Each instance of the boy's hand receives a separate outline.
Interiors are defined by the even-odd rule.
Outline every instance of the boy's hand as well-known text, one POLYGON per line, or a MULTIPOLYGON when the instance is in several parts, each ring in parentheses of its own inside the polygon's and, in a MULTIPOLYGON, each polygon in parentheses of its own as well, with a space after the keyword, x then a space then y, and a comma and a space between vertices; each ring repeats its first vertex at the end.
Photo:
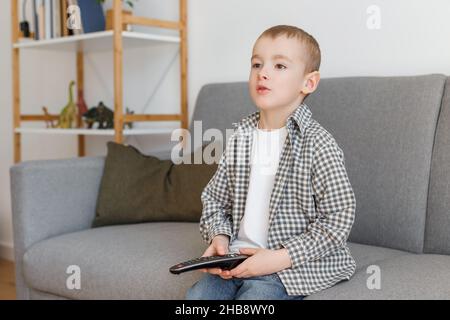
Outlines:
POLYGON ((239 253, 252 256, 248 258, 232 270, 222 272, 221 277, 227 279, 234 277, 241 278, 245 278, 270 274, 280 271, 287 268, 291 267, 291 261, 287 249, 272 250, 261 248, 241 248, 239 253))
MULTIPOLYGON (((205 251, 202 257, 218 255, 224 255, 228 253, 229 251, 229 237, 226 235, 221 234, 214 237, 210 245, 205 251)), ((207 272, 221 276, 222 278, 227 279, 232 278, 230 277, 225 278, 222 276, 222 272, 223 272, 221 268, 203 268, 198 271, 207 272)))

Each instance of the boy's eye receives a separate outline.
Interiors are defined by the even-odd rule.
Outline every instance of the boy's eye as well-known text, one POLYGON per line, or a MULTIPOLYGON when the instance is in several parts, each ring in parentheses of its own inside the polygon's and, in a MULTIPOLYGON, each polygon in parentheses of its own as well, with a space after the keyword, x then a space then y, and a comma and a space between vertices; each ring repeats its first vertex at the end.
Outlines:
MULTIPOLYGON (((276 64, 276 68, 279 69, 284 69, 287 67, 281 64, 276 64)), ((259 68, 260 64, 258 63, 256 63, 252 65, 252 68, 259 68)))

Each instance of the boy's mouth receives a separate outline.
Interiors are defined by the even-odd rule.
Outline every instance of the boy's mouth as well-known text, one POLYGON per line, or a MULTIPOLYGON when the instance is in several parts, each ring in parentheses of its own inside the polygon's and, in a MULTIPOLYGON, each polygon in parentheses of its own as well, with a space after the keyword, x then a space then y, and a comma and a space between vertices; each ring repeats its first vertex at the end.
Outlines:
POLYGON ((258 85, 256 89, 257 89, 257 93, 261 94, 265 94, 269 92, 270 90, 270 89, 264 86, 260 85, 258 85))

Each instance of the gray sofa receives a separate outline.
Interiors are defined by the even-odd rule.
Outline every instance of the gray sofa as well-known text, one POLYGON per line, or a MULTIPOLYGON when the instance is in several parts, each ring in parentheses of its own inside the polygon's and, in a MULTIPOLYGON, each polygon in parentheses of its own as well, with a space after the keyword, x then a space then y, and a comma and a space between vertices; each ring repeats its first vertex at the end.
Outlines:
MULTIPOLYGON (((311 295, 306 299, 450 299, 450 78, 439 74, 405 77, 355 77, 322 79, 318 91, 306 100, 316 120, 332 133, 345 153, 346 168, 357 199, 356 217, 349 240, 349 247, 357 263, 357 270, 352 278, 324 291, 311 295), (371 287, 373 277, 379 275, 380 289, 371 287)), ((202 274, 198 271, 175 275, 168 273, 168 267, 179 261, 201 255, 206 247, 200 236, 197 223, 164 222, 91 228, 105 157, 88 157, 61 160, 29 161, 12 166, 10 170, 18 299, 184 299, 185 292, 202 274), (69 276, 66 269, 73 264, 80 267, 81 289, 68 289, 66 282, 69 276)), ((193 120, 203 120, 203 130, 217 128, 223 131, 244 116, 255 110, 249 97, 246 82, 204 85, 197 99, 193 120)), ((168 152, 157 156, 168 158, 168 152)))

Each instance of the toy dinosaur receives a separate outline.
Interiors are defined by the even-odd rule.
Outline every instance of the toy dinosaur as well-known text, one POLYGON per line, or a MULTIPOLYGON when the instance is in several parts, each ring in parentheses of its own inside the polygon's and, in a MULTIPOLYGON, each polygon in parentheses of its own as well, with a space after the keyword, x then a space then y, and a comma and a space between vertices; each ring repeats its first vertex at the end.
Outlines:
POLYGON ((56 126, 53 122, 52 116, 49 114, 48 110, 44 105, 42 108, 44 113, 46 125, 46 128, 56 128, 56 126))
POLYGON ((72 80, 69 85, 69 100, 65 107, 62 110, 59 116, 59 120, 57 126, 59 128, 72 128, 73 124, 76 119, 76 115, 77 107, 74 101, 73 100, 73 87, 76 83, 72 80))
MULTIPOLYGON (((84 120, 90 130, 97 121, 99 125, 97 129, 109 129, 114 128, 114 112, 110 109, 104 105, 102 101, 100 101, 98 106, 90 108, 88 111, 83 114, 84 120)), ((127 126, 131 129, 133 128, 133 122, 128 122, 124 124, 124 127, 127 126)), ((134 114, 134 111, 129 110, 127 106, 126 110, 126 114, 134 114)))
POLYGON ((98 129, 109 129, 114 128, 114 115, 113 111, 106 106, 105 106, 101 100, 98 105, 98 106, 90 108, 88 111, 83 114, 83 118, 85 118, 85 122, 90 130, 97 121, 99 123, 98 129))
POLYGON ((88 109, 85 101, 84 98, 83 90, 79 90, 78 93, 77 105, 78 109, 78 114, 81 115, 82 115, 88 111, 88 109))

